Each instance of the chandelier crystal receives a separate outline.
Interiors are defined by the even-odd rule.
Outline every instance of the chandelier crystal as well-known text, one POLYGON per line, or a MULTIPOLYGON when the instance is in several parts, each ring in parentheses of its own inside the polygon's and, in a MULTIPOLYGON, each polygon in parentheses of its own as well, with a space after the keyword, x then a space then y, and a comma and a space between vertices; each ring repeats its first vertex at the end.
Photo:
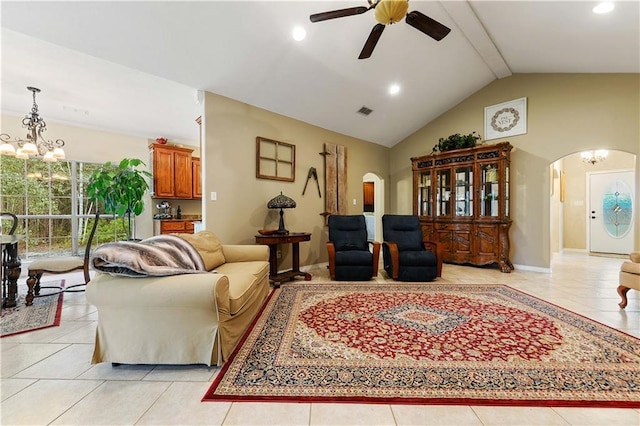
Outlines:
POLYGON ((27 90, 32 91, 33 101, 33 105, 31 111, 22 119, 22 124, 28 131, 25 139, 17 138, 12 140, 9 134, 0 134, 0 154, 5 155, 14 156, 21 159, 27 159, 31 156, 43 156, 42 160, 46 162, 55 162, 59 159, 65 159, 65 153, 62 147, 66 144, 62 139, 50 140, 46 140, 42 134, 46 129, 46 123, 42 117, 38 114, 38 106, 36 102, 36 96, 41 90, 34 87, 27 87, 27 90))
POLYGON ((593 150, 589 151, 585 151, 581 152, 581 157, 583 162, 589 164, 594 165, 599 162, 601 162, 605 160, 608 154, 608 150, 593 150))

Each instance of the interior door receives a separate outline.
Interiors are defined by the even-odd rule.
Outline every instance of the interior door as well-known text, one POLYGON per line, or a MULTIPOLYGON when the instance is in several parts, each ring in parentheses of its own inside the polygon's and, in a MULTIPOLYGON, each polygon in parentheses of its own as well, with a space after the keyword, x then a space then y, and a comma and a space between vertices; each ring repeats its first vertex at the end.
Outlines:
POLYGON ((589 174, 589 251, 594 252, 620 254, 629 254, 633 249, 634 228, 633 217, 633 212, 636 207, 634 200, 634 171, 614 171, 613 172, 593 173, 589 174))

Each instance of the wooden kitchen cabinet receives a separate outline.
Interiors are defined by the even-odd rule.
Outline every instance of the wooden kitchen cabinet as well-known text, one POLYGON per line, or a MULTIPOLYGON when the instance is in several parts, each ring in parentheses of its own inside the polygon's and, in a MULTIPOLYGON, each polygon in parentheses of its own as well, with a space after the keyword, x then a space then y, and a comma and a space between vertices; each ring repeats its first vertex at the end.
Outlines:
POLYGON ((513 266, 509 259, 509 229, 512 222, 509 215, 509 174, 511 145, 507 142, 497 144, 476 146, 472 148, 442 152, 426 156, 412 158, 414 213, 419 216, 424 236, 429 240, 438 241, 443 248, 444 262, 462 264, 484 265, 498 263, 502 272, 511 272, 513 266))
POLYGON ((194 224, 192 220, 160 220, 160 234, 186 233, 194 233, 194 224))
POLYGON ((192 188, 192 198, 197 199, 202 199, 202 193, 201 170, 201 162, 200 158, 192 158, 192 179, 193 183, 192 188))
POLYGON ((193 198, 193 178, 192 149, 183 148, 158 144, 151 144, 152 156, 153 191, 152 196, 155 198, 162 198, 189 199, 193 198))

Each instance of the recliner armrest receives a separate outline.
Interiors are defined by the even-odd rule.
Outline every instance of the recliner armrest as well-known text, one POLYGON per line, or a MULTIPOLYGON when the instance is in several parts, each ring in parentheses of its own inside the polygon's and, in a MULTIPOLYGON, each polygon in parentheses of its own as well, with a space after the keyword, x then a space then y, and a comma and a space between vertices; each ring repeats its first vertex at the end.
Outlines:
POLYGON ((334 243, 330 241, 329 240, 326 244, 327 249, 328 253, 329 273, 331 279, 335 279, 335 269, 336 265, 335 260, 336 252, 334 243))
POLYGON ((381 246, 381 243, 376 241, 369 241, 368 244, 372 245, 373 251, 372 250, 373 258, 373 275, 375 278, 378 274, 379 264, 379 258, 381 246))
POLYGON ((395 242, 386 241, 382 243, 388 247, 389 253, 391 259, 392 271, 392 278, 397 280, 399 272, 399 254, 397 246, 395 242))
POLYGON ((434 252, 436 254, 437 266, 437 277, 442 277, 442 271, 443 247, 440 243, 435 241, 423 240, 423 244, 426 250, 434 252))

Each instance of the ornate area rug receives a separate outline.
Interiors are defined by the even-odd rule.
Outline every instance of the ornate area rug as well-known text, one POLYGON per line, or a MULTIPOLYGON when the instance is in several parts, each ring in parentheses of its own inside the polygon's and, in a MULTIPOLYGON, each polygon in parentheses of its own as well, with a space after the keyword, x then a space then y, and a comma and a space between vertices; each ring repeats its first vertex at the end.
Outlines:
MULTIPOLYGON (((27 285, 18 287, 19 294, 16 307, 10 308, 3 308, 0 314, 0 337, 5 337, 59 325, 60 321, 63 302, 63 293, 35 298, 31 306, 25 306, 25 298, 27 291, 27 285)), ((57 286, 64 287, 64 280, 54 282, 50 282, 42 283, 43 286, 57 286)), ((42 288, 40 293, 44 296, 48 292, 54 292, 58 290, 42 288)))
POLYGON ((203 397, 204 401, 344 402, 371 403, 609 407, 640 407, 640 340, 504 285, 456 285, 432 283, 327 283, 288 283, 273 292, 257 320, 203 397))

